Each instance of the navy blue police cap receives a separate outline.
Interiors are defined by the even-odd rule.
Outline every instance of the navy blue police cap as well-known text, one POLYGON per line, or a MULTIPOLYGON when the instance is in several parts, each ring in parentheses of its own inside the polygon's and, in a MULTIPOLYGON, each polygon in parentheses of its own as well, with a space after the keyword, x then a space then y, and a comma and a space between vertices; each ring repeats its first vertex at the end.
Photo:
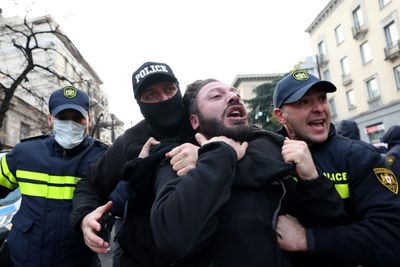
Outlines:
POLYGON ((66 87, 56 90, 52 93, 49 99, 49 111, 52 116, 56 116, 60 112, 67 109, 73 109, 78 111, 85 117, 87 117, 89 109, 89 99, 88 95, 84 92, 72 86, 66 86, 66 87))
POLYGON ((326 92, 332 92, 336 91, 335 85, 328 81, 324 81, 320 80, 316 77, 314 75, 310 74, 303 70, 299 70, 292 73, 286 76, 279 81, 276 86, 273 96, 273 103, 276 108, 281 108, 284 104, 293 103, 297 102, 299 100, 312 88, 318 87, 326 92))
POLYGON ((153 83, 166 81, 173 82, 178 82, 178 81, 174 74, 172 70, 168 65, 164 63, 150 62, 145 62, 133 73, 132 78, 133 89, 136 100, 140 100, 141 95, 146 87, 153 83))

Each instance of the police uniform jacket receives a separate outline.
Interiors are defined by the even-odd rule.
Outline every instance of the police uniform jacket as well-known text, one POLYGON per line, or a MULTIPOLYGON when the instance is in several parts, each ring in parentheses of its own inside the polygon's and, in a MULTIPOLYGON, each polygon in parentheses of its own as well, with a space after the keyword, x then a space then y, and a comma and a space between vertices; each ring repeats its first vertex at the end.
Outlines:
POLYGON ((89 165, 95 162, 106 149, 105 145, 87 136, 76 148, 68 150, 64 149, 57 143, 52 135, 47 135, 29 139, 20 143, 1 160, 0 184, 2 194, 19 186, 22 197, 21 207, 12 220, 13 226, 8 238, 9 245, 14 266, 91 266, 98 262, 97 256, 84 244, 83 237, 72 230, 69 219, 72 208, 72 201, 77 181, 86 176, 89 165))
MULTIPOLYGON (((278 181, 293 182, 289 176, 295 166, 284 163, 281 154, 282 138, 271 133, 262 131, 255 134, 255 138, 250 142, 245 157, 237 162, 236 153, 230 146, 222 142, 210 143, 200 148, 198 161, 196 167, 183 177, 177 177, 167 160, 163 161, 156 172, 155 188, 156 196, 151 212, 151 223, 155 239, 161 253, 171 262, 175 262, 176 266, 291 266, 276 243, 277 238, 274 226, 280 201, 284 196, 284 188, 278 181)), ((323 213, 321 217, 335 217, 341 209, 341 202, 331 183, 322 177, 323 182, 299 183, 303 190, 301 194, 308 194, 314 205, 315 217, 318 212, 323 213), (318 195, 311 192, 317 190, 324 192, 318 195), (327 202, 318 199, 322 194, 327 202), (337 209, 331 209, 333 205, 337 209)))
MULTIPOLYGON (((393 172, 386 168, 382 158, 370 145, 352 141, 336 134, 333 124, 331 128, 327 141, 309 146, 313 159, 320 174, 330 179, 343 200, 345 214, 336 220, 327 221, 327 227, 321 228, 311 228, 307 230, 308 237, 308 248, 317 254, 302 255, 295 266, 355 266, 359 265, 376 266, 400 266, 400 199, 398 191, 398 181, 396 176, 393 172)), ((282 134, 288 135, 283 129, 282 134)))

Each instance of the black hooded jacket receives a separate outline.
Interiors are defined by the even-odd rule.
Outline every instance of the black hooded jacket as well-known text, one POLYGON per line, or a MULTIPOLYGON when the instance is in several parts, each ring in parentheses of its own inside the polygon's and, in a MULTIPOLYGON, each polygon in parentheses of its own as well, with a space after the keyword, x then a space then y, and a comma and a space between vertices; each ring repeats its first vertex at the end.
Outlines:
POLYGON ((358 126, 356 122, 352 120, 342 120, 337 126, 336 128, 337 134, 347 137, 353 140, 360 140, 360 134, 358 126))
POLYGON ((201 147, 196 168, 182 177, 178 177, 171 167, 168 161, 164 160, 156 170, 155 189, 155 199, 151 212, 151 225, 156 243, 162 255, 170 262, 174 262, 175 266, 212 266, 216 267, 235 266, 291 266, 276 243, 277 238, 275 230, 276 214, 285 190, 291 195, 292 200, 299 201, 300 212, 311 218, 316 223, 342 214, 341 202, 332 184, 323 177, 314 181, 296 183, 291 177, 294 166, 285 164, 281 155, 283 140, 281 136, 258 129, 254 134, 244 158, 238 162, 234 149, 222 142, 214 142, 201 147), (296 193, 302 196, 295 197, 296 193))

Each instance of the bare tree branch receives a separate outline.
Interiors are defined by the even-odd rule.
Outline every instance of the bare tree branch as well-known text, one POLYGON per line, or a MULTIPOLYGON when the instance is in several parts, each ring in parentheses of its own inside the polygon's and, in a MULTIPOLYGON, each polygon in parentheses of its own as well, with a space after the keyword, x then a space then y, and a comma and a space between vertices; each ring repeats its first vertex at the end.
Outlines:
POLYGON ((22 84, 25 82, 29 83, 28 75, 37 69, 36 76, 42 72, 46 73, 58 80, 72 85, 85 83, 90 86, 90 80, 84 79, 71 60, 63 53, 57 49, 47 45, 41 45, 38 37, 41 35, 55 35, 60 39, 69 40, 67 36, 62 33, 59 29, 59 25, 53 26, 47 16, 45 19, 47 24, 48 30, 36 30, 36 24, 28 22, 26 16, 22 24, 14 26, 8 24, 4 25, 5 33, 0 36, 6 37, 1 40, 0 44, 6 44, 5 39, 8 39, 10 44, 22 55, 25 60, 20 66, 21 70, 17 73, 7 70, 0 70, 0 72, 8 81, 3 81, 0 85, 0 89, 4 91, 4 95, 0 105, 0 127, 1 127, 15 92, 20 89, 32 96, 40 103, 44 103, 45 101, 42 95, 32 86, 22 84), (73 73, 72 78, 68 77, 63 73, 58 72, 51 64, 43 65, 43 63, 38 62, 35 56, 37 54, 48 54, 53 53, 64 59, 67 65, 72 69, 73 73))

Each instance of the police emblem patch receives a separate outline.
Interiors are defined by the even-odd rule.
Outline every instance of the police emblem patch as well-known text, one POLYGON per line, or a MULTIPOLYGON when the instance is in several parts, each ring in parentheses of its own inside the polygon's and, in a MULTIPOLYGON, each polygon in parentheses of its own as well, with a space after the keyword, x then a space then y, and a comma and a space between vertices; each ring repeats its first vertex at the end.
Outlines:
POLYGON ((309 79, 309 76, 307 72, 303 70, 298 70, 300 71, 295 71, 292 75, 294 78, 295 79, 299 81, 305 81, 309 79))
POLYGON ((386 168, 375 168, 373 169, 376 176, 382 185, 383 185, 388 189, 394 193, 397 194, 398 192, 398 182, 396 177, 394 173, 390 170, 386 168))
POLYGON ((68 87, 64 87, 63 93, 65 97, 69 98, 73 98, 75 97, 77 93, 77 89, 75 87, 71 86, 66 86, 68 87))

